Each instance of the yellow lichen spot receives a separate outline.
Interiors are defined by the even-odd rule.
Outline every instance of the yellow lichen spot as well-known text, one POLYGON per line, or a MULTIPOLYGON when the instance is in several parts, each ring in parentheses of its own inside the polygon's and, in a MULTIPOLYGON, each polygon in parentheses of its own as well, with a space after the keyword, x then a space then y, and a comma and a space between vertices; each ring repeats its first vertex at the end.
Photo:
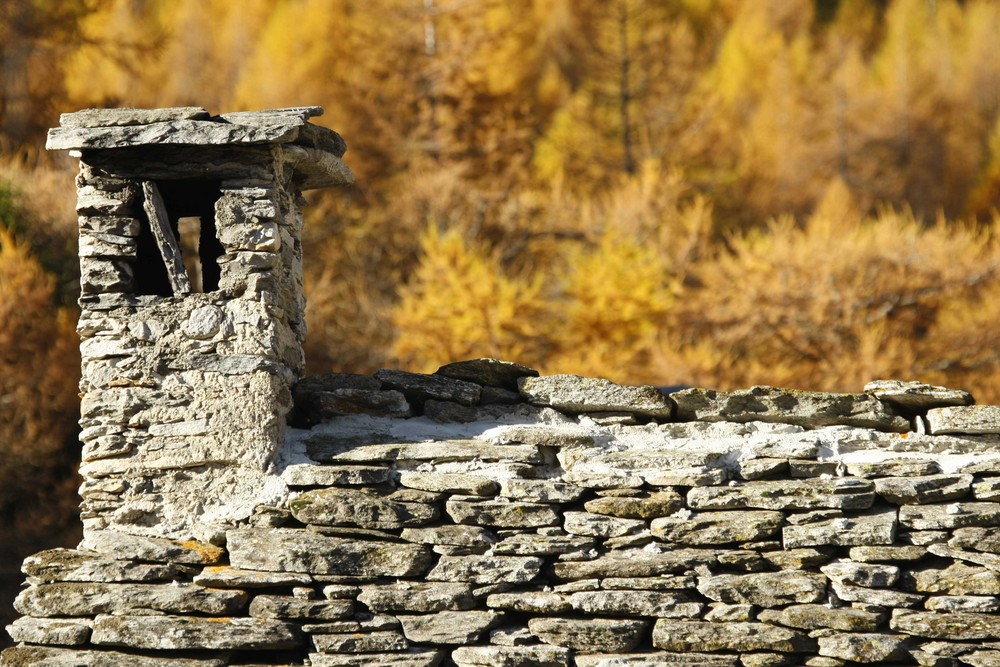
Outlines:
POLYGON ((182 547, 189 549, 198 553, 203 563, 213 563, 218 561, 224 553, 224 550, 213 545, 194 540, 180 541, 182 547))

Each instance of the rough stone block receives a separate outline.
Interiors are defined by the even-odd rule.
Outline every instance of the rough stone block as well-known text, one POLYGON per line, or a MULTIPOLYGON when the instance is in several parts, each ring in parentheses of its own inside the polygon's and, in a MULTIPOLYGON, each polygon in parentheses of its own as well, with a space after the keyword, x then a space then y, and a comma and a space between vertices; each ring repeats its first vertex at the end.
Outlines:
POLYGON ((784 571, 775 573, 756 573, 744 575, 721 574, 700 579, 697 588, 700 593, 713 600, 730 604, 751 604, 767 608, 778 607, 794 603, 801 604, 817 602, 825 598, 827 581, 823 575, 801 572, 784 571))
POLYGON ((716 511, 715 512, 681 513, 676 516, 668 516, 654 519, 651 524, 652 535, 665 541, 691 545, 706 545, 751 542, 772 537, 778 533, 785 517, 780 511, 716 511))
POLYGON ((442 611, 435 613, 420 615, 401 614, 397 615, 402 626, 403 635, 410 641, 420 644, 442 644, 461 645, 474 643, 488 630, 502 620, 502 615, 491 611, 442 611))
POLYGON ((815 640, 797 631, 763 623, 728 623, 722 624, 699 621, 659 619, 654 627, 652 640, 654 647, 675 652, 747 651, 766 650, 793 653, 814 652, 817 646, 815 640))
POLYGON ((518 380, 520 394, 529 402, 573 413, 614 412, 618 411, 668 419, 673 415, 674 406, 671 400, 652 386, 623 386, 600 378, 585 378, 573 375, 553 375, 538 377, 524 377, 518 380))
POLYGON ((357 599, 374 612, 436 612, 448 610, 466 610, 475 608, 475 602, 472 597, 472 589, 469 583, 448 583, 400 581, 390 584, 378 584, 364 585, 357 599))
POLYGON ((935 408, 928 411, 926 417, 930 433, 934 435, 947 434, 1000 434, 1000 406, 984 405, 966 405, 960 406, 935 408))
POLYGON ((687 495, 688 506, 694 509, 738 509, 749 508, 773 510, 793 509, 798 510, 827 508, 850 509, 867 509, 873 504, 875 496, 874 484, 866 480, 850 478, 829 480, 755 481, 733 486, 692 488, 687 495))
POLYGON ((201 613, 219 616, 235 613, 244 607, 248 596, 243 591, 211 589, 189 584, 150 584, 132 583, 60 582, 31 586, 20 593, 14 604, 16 611, 26 615, 40 617, 71 616, 89 616, 105 613, 124 613, 145 610, 172 613, 201 613))
POLYGON ((629 651, 635 648, 641 640, 642 635, 648 627, 648 621, 624 619, 537 617, 529 619, 528 626, 530 632, 546 643, 580 651, 629 651))
POLYGON ((257 650, 298 648, 301 643, 301 633, 296 625, 267 619, 238 617, 230 618, 219 617, 131 616, 101 616, 95 619, 91 643, 101 646, 117 646, 157 650, 191 650, 195 649, 222 650, 257 650))

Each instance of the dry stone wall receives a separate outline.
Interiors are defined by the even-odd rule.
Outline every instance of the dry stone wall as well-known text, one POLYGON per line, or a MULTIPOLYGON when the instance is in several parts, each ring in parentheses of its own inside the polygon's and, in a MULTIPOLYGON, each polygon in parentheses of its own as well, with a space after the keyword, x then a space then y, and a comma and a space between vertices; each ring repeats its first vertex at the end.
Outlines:
POLYGON ((976 666, 1000 663, 1000 407, 976 405, 962 392, 912 383, 873 382, 860 395, 799 392, 760 387, 730 393, 691 389, 672 394, 572 376, 543 376, 513 363, 483 360, 448 365, 432 376, 385 370, 369 376, 335 375, 304 379, 295 386, 292 419, 272 473, 286 493, 280 502, 259 505, 212 542, 144 536, 91 528, 79 549, 45 551, 24 562, 28 585, 15 605, 24 616, 7 629, 20 645, 4 653, 3 665, 216 665, 604 667, 670 665, 717 667, 880 665, 976 666))

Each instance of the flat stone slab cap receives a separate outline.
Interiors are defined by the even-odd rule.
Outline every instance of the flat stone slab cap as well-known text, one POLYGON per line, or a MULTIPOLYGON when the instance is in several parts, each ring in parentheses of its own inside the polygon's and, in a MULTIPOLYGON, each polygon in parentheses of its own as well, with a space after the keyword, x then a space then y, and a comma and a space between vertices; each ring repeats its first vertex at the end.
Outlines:
POLYGON ((723 421, 740 422, 757 421, 790 424, 812 429, 836 425, 844 425, 890 432, 906 433, 910 430, 909 421, 898 415, 871 394, 849 394, 781 389, 768 386, 756 386, 749 389, 728 392, 695 388, 676 392, 670 395, 677 406, 677 419, 683 421, 723 421))
POLYGON ((866 384, 863 391, 873 395, 880 400, 907 409, 920 411, 936 407, 970 405, 974 402, 972 395, 966 391, 931 385, 915 381, 887 380, 876 380, 866 384))
POLYGON ((603 412, 624 412, 669 419, 673 412, 673 403, 653 386, 634 386, 620 385, 603 378, 586 378, 574 375, 564 374, 536 377, 523 377, 518 380, 518 386, 522 397, 533 404, 576 413, 603 412))
POLYGON ((76 112, 60 114, 60 127, 65 128, 95 128, 119 126, 145 125, 153 123, 180 120, 208 120, 212 116, 206 109, 199 107, 170 107, 154 109, 128 108, 94 108, 84 109, 76 112))
POLYGON ((945 434, 971 434, 975 435, 1000 434, 1000 406, 988 405, 969 405, 965 406, 943 407, 928 410, 927 419, 930 433, 934 435, 945 434))

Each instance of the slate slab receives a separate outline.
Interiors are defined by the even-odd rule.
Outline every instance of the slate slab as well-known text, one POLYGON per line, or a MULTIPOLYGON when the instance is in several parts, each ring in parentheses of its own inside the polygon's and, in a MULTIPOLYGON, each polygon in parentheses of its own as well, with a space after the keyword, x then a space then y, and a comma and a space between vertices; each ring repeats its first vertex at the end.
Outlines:
POLYGON ((298 648, 301 644, 301 634, 297 625, 268 619, 238 617, 230 618, 181 617, 173 616, 110 616, 102 615, 96 617, 91 641, 94 645, 115 646, 159 650, 190 650, 194 649, 223 650, 257 650, 298 648))
POLYGON ((653 386, 623 386, 601 378, 585 378, 574 375, 553 375, 539 377, 524 377, 518 380, 519 391, 526 400, 536 405, 547 406, 563 411, 574 413, 613 412, 624 412, 666 419, 673 415, 674 403, 653 386))

